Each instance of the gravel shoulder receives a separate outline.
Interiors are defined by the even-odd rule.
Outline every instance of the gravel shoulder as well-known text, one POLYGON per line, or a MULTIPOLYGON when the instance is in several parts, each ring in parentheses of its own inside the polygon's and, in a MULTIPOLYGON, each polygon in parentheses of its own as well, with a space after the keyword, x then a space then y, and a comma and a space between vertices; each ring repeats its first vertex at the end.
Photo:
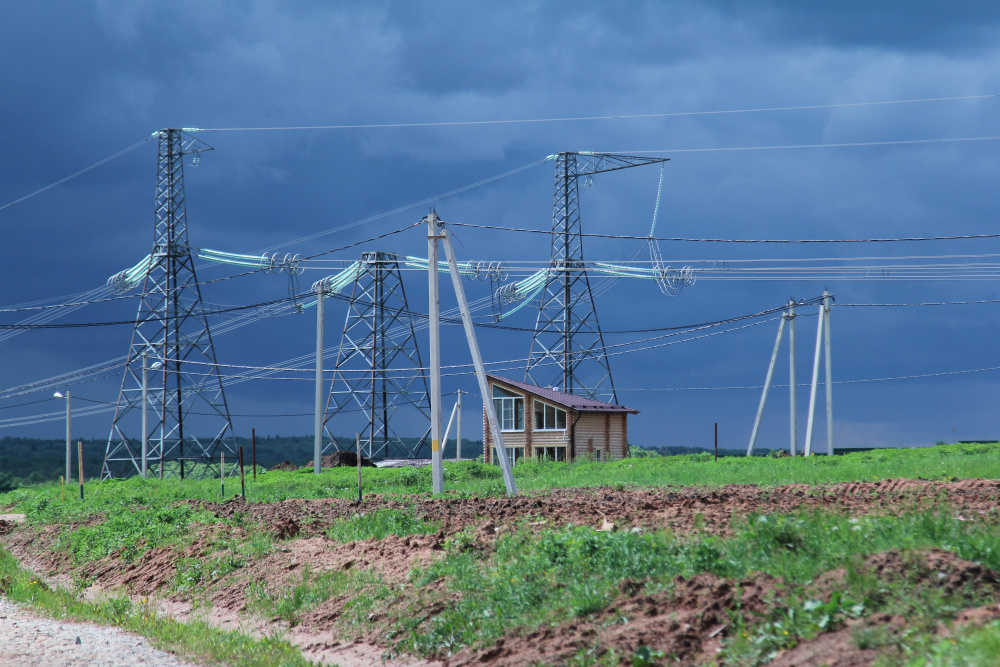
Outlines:
POLYGON ((7 667, 113 667, 128 666, 151 667, 191 667, 194 663, 184 661, 172 654, 153 648, 145 638, 127 633, 115 628, 40 618, 0 597, 0 665, 7 667))

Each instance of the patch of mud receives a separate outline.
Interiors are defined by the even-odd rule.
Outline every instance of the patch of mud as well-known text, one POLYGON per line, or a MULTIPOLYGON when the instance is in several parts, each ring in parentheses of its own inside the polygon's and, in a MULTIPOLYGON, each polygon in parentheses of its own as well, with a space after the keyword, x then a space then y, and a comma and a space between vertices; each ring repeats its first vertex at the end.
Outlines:
MULTIPOLYGON (((247 585, 254 582, 267 582, 270 589, 287 588, 291 582, 300 581, 305 565, 313 575, 336 570, 358 569, 379 573, 390 583, 405 581, 412 567, 426 565, 443 555, 443 532, 433 535, 389 536, 381 540, 374 539, 347 543, 339 543, 323 536, 294 540, 285 543, 281 551, 267 555, 258 562, 238 570, 224 578, 217 589, 209 593, 209 600, 213 606, 232 611, 242 611, 248 606, 247 585)), ((318 629, 327 621, 340 615, 329 607, 334 604, 328 601, 303 615, 300 624, 304 629, 313 628, 318 629)))
POLYGON ((487 664, 493 667, 511 667, 529 664, 564 664, 577 653, 598 648, 598 657, 612 650, 617 652, 627 664, 640 646, 662 651, 671 658, 671 664, 694 665, 712 660, 731 629, 729 611, 739 608, 747 617, 762 616, 773 603, 771 599, 780 582, 764 575, 741 581, 728 580, 711 574, 701 574, 690 579, 676 578, 673 590, 646 595, 641 582, 621 582, 621 593, 612 606, 592 617, 557 627, 544 627, 528 634, 508 636, 483 649, 466 648, 444 661, 448 667, 487 664))
POLYGON ((198 538, 192 545, 180 550, 173 547, 157 547, 146 551, 130 563, 123 562, 116 553, 89 564, 82 569, 88 578, 98 582, 102 591, 127 590, 131 595, 152 596, 168 586, 176 574, 179 560, 187 558, 202 558, 209 550, 205 538, 198 538))
MULTIPOLYGON (((962 559, 950 552, 938 549, 928 549, 904 551, 894 549, 871 555, 864 560, 860 567, 862 572, 873 574, 881 581, 887 583, 903 580, 940 589, 950 594, 968 591, 1000 593, 1000 574, 985 566, 962 559)), ((847 572, 842 568, 822 574, 813 584, 819 590, 835 590, 842 587, 847 572)))
MULTIPOLYGON (((324 456, 320 459, 321 463, 321 468, 346 467, 358 467, 358 458, 356 453, 347 451, 338 451, 324 456)), ((373 468, 377 467, 374 462, 362 456, 361 459, 361 467, 373 468)), ((310 470, 314 465, 314 460, 310 460, 303 467, 310 470)))
POLYGON ((714 489, 679 487, 610 489, 561 489, 526 493, 514 498, 467 498, 404 499, 397 496, 369 495, 360 503, 346 499, 290 500, 267 504, 238 504, 192 501, 222 518, 238 515, 269 530, 283 520, 293 519, 301 526, 303 536, 323 533, 332 523, 360 512, 388 508, 409 510, 423 520, 439 523, 449 533, 491 522, 499 527, 527 520, 540 526, 599 525, 604 518, 622 529, 671 529, 678 533, 698 529, 722 536, 730 533, 732 517, 756 513, 786 513, 801 509, 823 508, 836 509, 860 515, 909 507, 927 509, 946 506, 960 520, 998 520, 997 499, 1000 495, 1000 480, 966 480, 954 483, 914 480, 887 480, 873 483, 846 483, 819 487, 797 484, 771 488, 743 485, 730 485, 714 489))

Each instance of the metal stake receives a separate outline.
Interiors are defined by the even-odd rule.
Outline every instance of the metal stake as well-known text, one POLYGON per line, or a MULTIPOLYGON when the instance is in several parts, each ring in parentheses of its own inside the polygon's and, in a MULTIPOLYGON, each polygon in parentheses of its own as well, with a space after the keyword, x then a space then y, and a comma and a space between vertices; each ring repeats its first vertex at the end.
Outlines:
POLYGON ((447 229, 442 228, 441 235, 455 292, 474 365, 479 387, 490 428, 493 436, 495 452, 502 471, 508 496, 512 497, 517 495, 517 490, 496 414, 493 402, 489 397, 489 389, 482 360, 461 278, 447 229))

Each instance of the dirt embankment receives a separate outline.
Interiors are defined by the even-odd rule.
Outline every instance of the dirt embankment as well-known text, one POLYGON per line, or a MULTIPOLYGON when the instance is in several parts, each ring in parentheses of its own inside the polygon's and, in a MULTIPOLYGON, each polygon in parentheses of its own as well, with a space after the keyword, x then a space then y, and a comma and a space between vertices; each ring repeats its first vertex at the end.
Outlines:
MULTIPOLYGON (((240 539, 255 524, 282 539, 282 548, 229 574, 204 582, 208 611, 199 616, 219 625, 265 634, 286 626, 286 620, 248 617, 248 586, 261 582, 276 589, 298 580, 306 566, 315 574, 333 571, 366 571, 380 574, 386 583, 403 591, 404 604, 415 604, 409 570, 441 557, 446 539, 470 528, 477 546, 488 550, 497 536, 522 521, 541 530, 571 524, 598 527, 612 523, 619 529, 670 529, 679 535, 696 529, 723 536, 730 531, 733 516, 817 508, 839 509, 857 515, 890 509, 932 507, 954 514, 956 520, 976 520, 985 515, 996 516, 1000 481, 970 480, 953 483, 905 480, 812 487, 795 485, 767 489, 736 485, 713 489, 562 489, 510 498, 452 498, 418 499, 370 495, 361 503, 338 499, 290 500, 270 504, 193 502, 221 517, 241 517, 237 525, 206 526, 193 544, 182 551, 156 547, 129 564, 112 555, 77 572, 65 556, 49 550, 59 528, 5 527, 0 541, 29 567, 69 582, 72 574, 82 574, 97 584, 92 590, 124 590, 136 596, 163 598, 162 610, 187 618, 194 613, 186 595, 170 591, 179 558, 208 560, 218 555, 212 545, 221 537, 240 539), (435 533, 340 544, 322 535, 334 521, 383 508, 404 509, 441 528, 435 533)), ((627 664, 640 646, 654 647, 687 666, 710 662, 732 628, 730 612, 737 608, 750 617, 761 617, 770 609, 784 584, 762 575, 738 582, 704 573, 688 580, 676 579, 671 590, 648 592, 643 582, 624 581, 611 608, 573 623, 523 633, 516 629, 490 646, 465 649, 442 660, 449 667, 477 664, 498 667, 528 664, 562 664, 589 646, 617 652, 627 664)), ((312 659, 345 664, 374 664, 388 645, 385 609, 371 613, 367 630, 354 629, 346 640, 341 622, 353 600, 340 594, 299 615, 287 636, 312 659)), ((1000 594, 998 574, 943 551, 928 551, 915 557, 891 551, 870 556, 863 566, 880 581, 923 575, 945 591, 974 586, 1000 594)), ((778 654, 772 665, 868 665, 875 658, 875 649, 860 649, 850 625, 778 654)), ((845 572, 835 569, 813 583, 819 597, 843 588, 845 572)), ((994 606, 963 611, 971 623, 1000 617, 1000 608, 994 606)), ((866 619, 893 631, 903 620, 886 616, 866 619)), ((429 665, 427 661, 408 659, 410 665, 429 665)), ((420 612, 433 617, 433 604, 420 612)))

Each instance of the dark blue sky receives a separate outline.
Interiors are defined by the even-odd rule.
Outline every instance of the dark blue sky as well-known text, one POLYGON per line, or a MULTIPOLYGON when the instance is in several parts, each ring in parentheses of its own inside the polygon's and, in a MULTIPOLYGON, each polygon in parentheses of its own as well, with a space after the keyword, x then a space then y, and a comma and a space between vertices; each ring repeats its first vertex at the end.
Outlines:
MULTIPOLYGON (((510 3, 138 2, 96 1, 0 4, 0 207, 169 127, 227 128, 529 119, 698 112, 1000 94, 1000 8, 996 3, 882 2, 514 2, 510 3)), ((997 234, 998 141, 980 141, 732 152, 692 150, 1000 136, 1000 97, 922 103, 632 119, 407 128, 204 132, 198 136, 216 149, 186 175, 191 245, 237 252, 257 252, 426 199, 568 150, 627 151, 669 157, 657 232, 672 237, 815 239, 997 234)), ((833 314, 834 380, 861 380, 1000 367, 996 338, 1000 304, 897 308, 849 307, 845 304, 1000 300, 997 280, 900 280, 874 272, 865 280, 752 281, 704 279, 672 299, 647 282, 622 281, 596 298, 601 322, 607 331, 676 326, 756 312, 830 289, 839 303, 833 314)), ((157 148, 150 141, 118 159, 0 212, 0 308, 89 291, 150 252, 157 148)), ((756 390, 664 391, 762 384, 777 324, 767 324, 696 341, 614 355, 612 363, 620 401, 642 412, 629 423, 632 442, 653 445, 709 445, 717 421, 723 446, 745 447, 759 398, 756 390)), ((839 446, 903 445, 1000 437, 1000 371, 835 386, 835 431, 839 446)), ((755 259, 776 267, 791 259, 887 257, 858 265, 996 263, 1000 239, 908 243, 804 245, 660 244, 671 263, 755 259), (992 255, 978 258, 914 259, 946 255, 992 255)), ((32 331, 0 341, 0 392, 121 356, 127 352, 130 326, 32 331)), ((454 222, 547 229, 551 226, 553 164, 546 163, 435 203, 442 218, 454 222)), ((602 176, 582 197, 583 226, 589 233, 648 234, 660 171, 649 167, 602 176)), ((313 352, 315 324, 312 312, 259 322, 216 338, 220 363, 253 366, 277 364, 313 352)), ((227 389, 231 412, 240 415, 310 413, 313 384, 303 379, 244 382, 227 389)), ((544 263, 549 252, 547 237, 458 228, 461 258, 544 263)), ((402 227, 426 213, 423 206, 282 248, 282 252, 317 253, 402 227)), ((215 304, 250 304, 286 295, 286 279, 257 275, 205 286, 204 299, 215 304)), ((482 331, 481 344, 488 361, 526 358, 531 333, 482 331)), ((47 389, 0 399, 0 421, 62 410, 47 389)), ((311 417, 233 417, 236 433, 308 434, 311 417)), ((787 389, 770 398, 760 447, 786 445, 787 389)), ((58 323, 134 319, 134 298, 67 313, 58 323)), ((422 229, 330 257, 354 260, 363 248, 426 255, 422 229)), ((586 239, 586 258, 619 262, 645 247, 638 241, 586 239)), ((80 398, 114 402, 121 381, 119 374, 69 387, 80 398)), ((50 421, 0 429, 0 435, 59 437, 64 427, 58 415, 50 421)), ((799 380, 808 382, 815 317, 799 327, 799 380)), ((107 437, 111 418, 106 412, 74 420, 80 437, 107 437)), ((426 312, 426 276, 412 272, 405 275, 412 309, 426 312)), ((456 327, 445 332, 446 365, 469 360, 456 327)), ((338 340, 345 309, 331 304, 326 326, 331 344, 338 340)), ((466 435, 479 436, 479 404, 466 401, 466 435)), ((505 322, 531 329, 536 315, 528 307, 505 322)), ((476 388, 467 376, 446 380, 445 391, 476 388)), ((608 335, 610 345, 639 340, 643 334, 608 335)), ((486 296, 485 283, 468 284, 470 300, 486 296)), ((303 288, 330 272, 315 269, 302 276, 303 288)), ((198 274, 205 281, 231 272, 210 267, 198 274)), ((19 322, 27 314, 4 312, 0 322, 19 322)), ((788 378, 784 349, 775 381, 788 378)), ((802 432, 808 391, 799 392, 802 432)))

